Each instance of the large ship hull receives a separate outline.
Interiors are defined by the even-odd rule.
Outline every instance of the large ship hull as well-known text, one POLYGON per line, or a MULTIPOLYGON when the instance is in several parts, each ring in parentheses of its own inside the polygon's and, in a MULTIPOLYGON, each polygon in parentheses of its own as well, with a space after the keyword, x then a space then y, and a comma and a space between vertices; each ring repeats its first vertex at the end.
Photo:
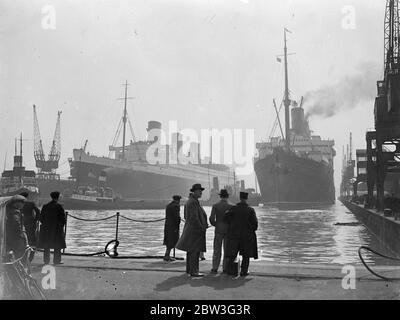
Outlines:
POLYGON ((230 171, 219 171, 191 165, 184 166, 170 165, 158 166, 142 164, 135 164, 102 157, 91 156, 84 153, 80 154, 76 149, 74 156, 75 160, 71 164, 71 176, 77 180, 76 184, 82 185, 95 186, 103 183, 107 186, 112 188, 116 196, 126 200, 162 200, 171 199, 171 195, 178 194, 184 197, 188 195, 193 184, 200 183, 206 188, 203 198, 207 199, 210 193, 211 183, 214 177, 218 177, 218 181, 221 186, 228 185, 233 183, 233 177, 230 171), (107 180, 103 182, 98 179, 105 175, 107 180))
POLYGON ((255 162, 254 166, 264 203, 277 204, 294 204, 300 206, 308 204, 313 204, 334 203, 335 199, 335 194, 333 174, 333 168, 323 162, 318 162, 311 159, 298 157, 296 154, 284 151, 283 149, 276 148, 273 153, 255 162))
POLYGON ((40 205, 45 203, 51 200, 50 195, 51 192, 56 191, 60 191, 58 192, 63 193, 67 190, 72 190, 76 187, 74 181, 70 180, 62 179, 37 179, 37 183, 39 190, 39 197, 38 202, 40 205))

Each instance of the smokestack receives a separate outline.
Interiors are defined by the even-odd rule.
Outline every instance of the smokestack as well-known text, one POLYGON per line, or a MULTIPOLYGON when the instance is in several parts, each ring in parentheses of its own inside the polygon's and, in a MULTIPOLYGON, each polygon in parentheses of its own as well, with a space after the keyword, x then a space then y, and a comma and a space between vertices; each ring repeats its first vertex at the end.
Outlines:
POLYGON ((355 108, 362 102, 371 103, 374 101, 376 88, 375 87, 376 79, 380 77, 381 70, 379 65, 375 63, 370 62, 368 63, 364 63, 357 66, 357 71, 352 75, 347 76, 339 80, 338 82, 321 87, 319 89, 307 92, 304 98, 304 108, 306 111, 306 118, 314 115, 326 118, 332 117, 342 110, 349 110, 355 108))

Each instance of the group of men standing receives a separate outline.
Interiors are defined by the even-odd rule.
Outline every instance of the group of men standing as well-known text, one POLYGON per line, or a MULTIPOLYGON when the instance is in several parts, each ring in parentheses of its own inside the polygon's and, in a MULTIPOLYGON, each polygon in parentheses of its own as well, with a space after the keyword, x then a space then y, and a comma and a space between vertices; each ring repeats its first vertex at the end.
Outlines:
MULTIPOLYGON (((43 260, 45 264, 50 264, 50 249, 54 249, 53 264, 61 264, 61 250, 66 247, 64 231, 64 227, 66 222, 66 216, 62 205, 58 203, 60 193, 55 191, 50 194, 52 200, 43 206, 41 212, 33 201, 28 200, 29 195, 26 191, 14 196, 8 201, 6 209, 6 248, 7 252, 13 252, 14 258, 17 259, 23 256, 28 247, 35 248, 44 248, 43 260)), ((32 261, 34 257, 34 251, 30 251, 29 260, 32 261)))
MULTIPOLYGON (((211 273, 217 274, 221 262, 222 248, 224 253, 223 255, 222 272, 229 275, 236 275, 235 261, 239 253, 243 258, 240 271, 240 276, 248 276, 248 271, 250 258, 258 259, 256 231, 258 227, 258 223, 255 211, 247 203, 248 193, 244 192, 240 192, 240 201, 237 205, 232 205, 228 203, 229 195, 226 189, 222 189, 219 194, 221 200, 212 206, 212 210, 209 220, 211 225, 215 227, 213 249, 213 257, 211 273)), ((164 232, 164 244, 167 248, 164 258, 165 261, 171 261, 170 252, 173 247, 186 252, 186 272, 192 277, 201 277, 205 275, 199 272, 199 263, 200 253, 206 251, 206 231, 209 226, 207 220, 207 216, 199 201, 205 189, 199 184, 194 184, 190 190, 191 194, 185 204, 184 211, 185 225, 181 236, 179 236, 179 226, 181 221, 180 214, 180 195, 173 196, 173 201, 166 207, 166 216, 164 232)))

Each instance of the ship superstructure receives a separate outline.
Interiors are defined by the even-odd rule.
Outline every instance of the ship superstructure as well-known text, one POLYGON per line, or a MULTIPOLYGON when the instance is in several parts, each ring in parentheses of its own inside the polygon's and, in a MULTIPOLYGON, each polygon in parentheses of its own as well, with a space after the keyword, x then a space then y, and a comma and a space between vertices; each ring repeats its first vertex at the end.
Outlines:
POLYGON ((216 182, 222 186, 234 184, 234 171, 224 164, 214 164, 211 159, 205 163, 204 159, 200 159, 200 144, 193 143, 188 153, 193 160, 183 164, 177 160, 182 152, 183 141, 181 135, 177 132, 172 134, 172 141, 168 144, 160 145, 159 149, 164 155, 163 160, 158 163, 154 163, 148 159, 148 150, 156 143, 160 143, 162 126, 159 121, 149 121, 147 129, 147 140, 136 141, 132 132, 133 139, 127 145, 125 132, 127 123, 132 128, 127 112, 126 102, 127 98, 127 84, 125 84, 125 100, 123 116, 117 131, 123 131, 123 146, 109 146, 110 155, 108 157, 91 155, 83 148, 73 150, 73 157, 70 161, 71 175, 76 180, 76 186, 104 186, 111 187, 117 196, 126 199, 140 199, 144 200, 165 199, 170 199, 173 194, 179 194, 187 196, 191 187, 194 183, 201 183, 206 187, 203 198, 208 199, 216 182))

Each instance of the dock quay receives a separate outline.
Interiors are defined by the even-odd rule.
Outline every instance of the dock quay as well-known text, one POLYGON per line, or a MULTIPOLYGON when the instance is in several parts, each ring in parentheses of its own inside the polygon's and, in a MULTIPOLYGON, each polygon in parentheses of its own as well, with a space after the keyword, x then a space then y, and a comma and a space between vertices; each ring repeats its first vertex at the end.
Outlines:
POLYGON ((344 206, 353 213, 369 230, 377 238, 393 257, 400 258, 400 221, 393 216, 385 216, 384 212, 374 209, 370 209, 364 208, 364 206, 343 198, 340 199, 344 206))
MULTIPOLYGON (((105 257, 83 257, 63 256, 64 264, 55 266, 55 289, 43 290, 48 299, 66 299, 80 300, 103 299, 167 300, 273 300, 288 299, 301 300, 316 299, 321 300, 330 299, 349 300, 368 299, 374 300, 400 299, 400 283, 395 281, 389 282, 378 279, 371 274, 362 266, 355 266, 355 279, 352 288, 343 289, 343 282, 347 283, 346 272, 343 265, 335 264, 292 264, 276 263, 260 260, 251 261, 250 268, 250 275, 246 277, 233 277, 219 273, 215 275, 209 274, 211 267, 211 261, 207 260, 200 263, 200 271, 206 275, 202 278, 193 279, 185 273, 185 261, 179 260, 171 262, 165 262, 160 259, 113 259, 105 257)), ((42 254, 38 252, 33 263, 32 268, 33 276, 40 285, 43 278, 42 269, 42 254)), ((373 270, 394 278, 400 277, 400 268, 392 266, 375 266, 373 270)))

